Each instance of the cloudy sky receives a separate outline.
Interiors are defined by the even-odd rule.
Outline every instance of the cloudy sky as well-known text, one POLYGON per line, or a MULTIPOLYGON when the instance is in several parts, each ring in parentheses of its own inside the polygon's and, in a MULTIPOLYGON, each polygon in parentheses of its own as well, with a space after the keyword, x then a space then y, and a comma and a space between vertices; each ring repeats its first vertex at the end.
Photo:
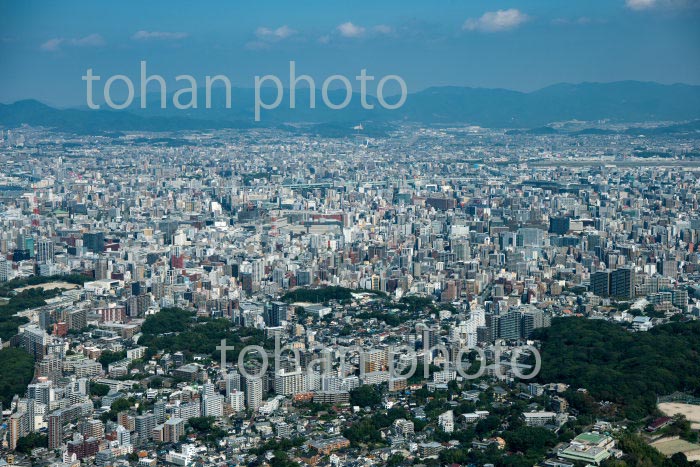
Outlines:
POLYGON ((309 74, 321 81, 336 72, 353 78, 364 67, 371 76, 402 75, 411 93, 430 86, 449 85, 491 87, 530 90, 561 82, 636 80, 700 84, 700 0, 494 0, 284 1, 121 1, 117 2, 85 1, 45 2, 0 0, 0 103, 31 97, 58 106, 85 104, 85 82, 80 79, 88 67, 103 78, 119 73, 138 79, 140 60, 147 60, 149 71, 163 75, 170 83, 178 74, 189 74, 203 81, 206 74, 226 74, 235 86, 252 87, 255 75, 276 74, 286 81, 289 60, 296 60, 297 72, 309 74))

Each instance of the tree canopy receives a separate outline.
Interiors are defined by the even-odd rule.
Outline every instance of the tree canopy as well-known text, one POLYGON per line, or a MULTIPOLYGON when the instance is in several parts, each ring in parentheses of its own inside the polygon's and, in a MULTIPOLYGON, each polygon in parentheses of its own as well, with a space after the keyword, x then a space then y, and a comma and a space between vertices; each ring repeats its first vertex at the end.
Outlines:
POLYGON ((658 396, 669 394, 677 391, 700 392, 700 330, 700 322, 666 324, 641 333, 632 333, 616 324, 600 320, 591 320, 571 318, 554 319, 551 327, 538 330, 535 337, 541 339, 542 368, 538 378, 544 382, 564 382, 575 388, 586 388, 597 401, 612 401, 620 407, 622 415, 635 420, 645 417, 654 411, 658 396))
POLYGON ((9 406, 15 394, 24 395, 26 391, 27 385, 31 382, 34 372, 34 360, 32 356, 21 349, 13 348, 0 349, 0 401, 3 407, 9 406))

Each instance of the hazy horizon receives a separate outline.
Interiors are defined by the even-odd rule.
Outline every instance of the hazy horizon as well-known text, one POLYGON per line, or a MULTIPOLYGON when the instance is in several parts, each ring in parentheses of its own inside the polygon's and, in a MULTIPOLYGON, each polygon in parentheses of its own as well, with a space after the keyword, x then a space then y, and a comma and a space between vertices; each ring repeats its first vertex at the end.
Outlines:
POLYGON ((163 74, 169 86, 177 74, 229 76, 234 87, 251 87, 255 75, 274 74, 284 77, 288 61, 296 60, 300 72, 319 80, 336 73, 354 77, 362 68, 377 76, 396 74, 405 78, 409 93, 440 86, 499 88, 528 92, 559 83, 638 81, 700 85, 700 2, 693 0, 599 0, 564 4, 551 0, 537 0, 526 4, 506 1, 441 2, 438 6, 415 1, 361 2, 339 6, 313 2, 300 5, 272 1, 264 5, 215 2, 200 5, 166 2, 103 4, 82 1, 68 5, 1 1, 0 6, 0 64, 6 72, 0 75, 0 103, 32 98, 53 106, 72 107, 85 104, 85 83, 80 79, 89 67, 102 77, 118 74, 137 77, 140 60, 147 60, 153 73, 163 74))

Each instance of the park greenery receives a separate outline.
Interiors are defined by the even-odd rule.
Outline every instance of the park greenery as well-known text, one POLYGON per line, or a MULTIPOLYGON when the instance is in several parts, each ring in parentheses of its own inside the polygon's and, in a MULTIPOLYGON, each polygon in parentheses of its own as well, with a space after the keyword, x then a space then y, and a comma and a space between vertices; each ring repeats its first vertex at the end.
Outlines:
POLYGON ((3 407, 9 407, 13 397, 17 394, 24 395, 28 384, 30 383, 34 373, 34 360, 32 356, 21 349, 15 348, 5 348, 0 351, 0 402, 3 407))
POLYGON ((46 299, 52 298, 60 294, 62 290, 56 289, 46 291, 38 289, 28 289, 11 296, 6 304, 0 307, 0 337, 3 341, 8 340, 18 333, 18 327, 29 322, 27 318, 23 317, 13 316, 18 312, 46 305, 46 299))
POLYGON ((606 467, 691 467, 695 463, 689 463, 684 454, 680 453, 675 454, 668 459, 660 452, 650 445, 642 438, 634 433, 626 432, 621 435, 618 440, 618 448, 622 450, 626 455, 620 460, 610 460, 606 463, 606 467))
POLYGON ((120 351, 108 351, 108 350, 101 353, 98 359, 99 363, 101 363, 104 369, 107 370, 109 364, 122 360, 126 358, 126 350, 120 351))
POLYGON ((225 338, 227 346, 233 346, 233 350, 227 352, 227 361, 235 361, 238 357, 239 352, 247 345, 262 345, 267 343, 263 331, 254 328, 234 327, 231 321, 224 319, 197 319, 193 313, 175 308, 166 308, 155 314, 147 317, 142 327, 142 335, 138 344, 148 347, 151 356, 161 350, 168 352, 182 351, 188 359, 196 354, 208 355, 215 360, 220 360, 220 351, 215 348, 221 345, 221 341, 225 338))
POLYGON ((46 448, 48 447, 48 436, 44 434, 36 433, 30 433, 26 436, 20 437, 17 442, 16 451, 17 451, 26 455, 29 455, 33 449, 41 447, 46 448))
POLYGON ((0 296, 10 299, 0 307, 0 339, 5 341, 17 334, 18 327, 29 322, 28 318, 15 316, 17 312, 40 307, 46 305, 46 300, 60 295, 63 291, 62 289, 43 290, 42 288, 31 288, 17 293, 16 289, 24 287, 44 284, 56 281, 66 282, 71 284, 82 285, 90 278, 82 275, 75 274, 64 276, 52 276, 48 277, 34 276, 16 279, 0 284, 0 296))
POLYGON ((538 378, 544 382, 564 382, 575 388, 586 388, 596 401, 610 401, 618 407, 620 417, 636 421, 655 412, 657 397, 677 392, 700 392, 700 367, 697 363, 700 352, 700 322, 664 324, 644 333, 632 333, 615 324, 600 320, 590 320, 571 318, 554 319, 551 327, 539 330, 535 337, 541 339, 542 368, 538 378))
POLYGON ((325 303, 332 300, 343 301, 351 300, 353 290, 347 288, 336 286, 329 286, 331 287, 313 288, 300 288, 288 292, 282 297, 282 301, 295 302, 325 303))
POLYGON ((45 284, 53 282, 64 282, 82 286, 87 281, 93 280, 89 277, 81 274, 72 274, 68 275, 42 276, 32 276, 24 278, 16 278, 0 284, 0 296, 5 297, 12 295, 15 289, 29 286, 33 286, 45 284))

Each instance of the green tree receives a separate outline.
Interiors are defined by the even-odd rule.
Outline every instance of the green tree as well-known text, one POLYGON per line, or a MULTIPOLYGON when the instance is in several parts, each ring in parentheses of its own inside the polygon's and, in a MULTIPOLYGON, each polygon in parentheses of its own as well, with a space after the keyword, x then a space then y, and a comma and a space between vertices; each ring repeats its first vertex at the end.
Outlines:
POLYGON ((34 372, 34 360, 32 356, 22 350, 15 348, 5 348, 0 351, 0 401, 3 407, 8 407, 16 394, 24 395, 26 390, 27 385, 31 382, 34 372))
POLYGON ((90 386, 90 395, 93 396, 102 397, 108 394, 110 389, 108 385, 97 383, 91 383, 90 386))
POLYGON ((380 391, 373 385, 363 385, 350 391, 350 401, 351 405, 362 407, 371 407, 381 403, 382 395, 380 391))
POLYGON ((40 447, 48 448, 48 436, 37 433, 30 433, 29 435, 19 438, 17 442, 16 451, 20 452, 27 455, 34 449, 40 447))

